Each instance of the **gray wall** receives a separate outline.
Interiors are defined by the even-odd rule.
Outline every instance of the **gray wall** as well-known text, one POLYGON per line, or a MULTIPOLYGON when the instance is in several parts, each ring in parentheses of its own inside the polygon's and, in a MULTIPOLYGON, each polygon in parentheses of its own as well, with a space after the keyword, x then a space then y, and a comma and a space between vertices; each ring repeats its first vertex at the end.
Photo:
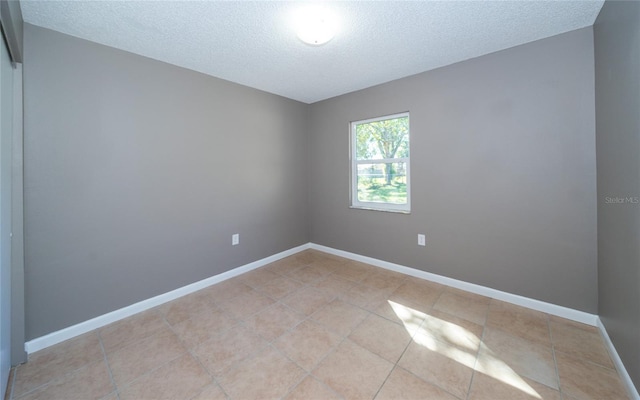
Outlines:
POLYGON ((27 332, 28 340, 310 241, 589 312, 596 312, 596 213, 593 36, 590 27, 314 104, 307 105, 37 27, 25 25, 25 265, 27 332), (412 214, 406 215, 349 209, 348 122, 403 111, 411 111, 412 145, 412 214), (427 234, 427 247, 417 247, 416 233, 427 234), (230 246, 231 233, 241 233, 241 246, 230 246))
POLYGON ((27 24, 25 28, 25 61, 24 65, 25 247, 26 335, 28 340, 308 242, 307 199, 306 185, 307 105, 27 24), (240 233, 241 245, 231 247, 231 234, 240 233))
POLYGON ((598 174, 598 257, 599 315, 636 386, 640 388, 640 349, 638 342, 640 330, 640 204, 634 203, 640 199, 640 89, 640 2, 618 2, 606 1, 594 27, 595 39, 596 113, 597 128, 596 139, 598 174), (611 199, 624 199, 618 203, 611 199))
POLYGON ((597 312, 596 231, 596 181, 594 100, 593 33, 591 27, 557 36, 313 104, 310 111, 310 187, 311 241, 317 243, 588 312, 597 312), (350 121, 402 112, 411 112, 411 133, 412 213, 405 215, 349 208, 349 155, 348 126, 350 121), (417 247, 417 233, 426 233, 427 247, 417 247))

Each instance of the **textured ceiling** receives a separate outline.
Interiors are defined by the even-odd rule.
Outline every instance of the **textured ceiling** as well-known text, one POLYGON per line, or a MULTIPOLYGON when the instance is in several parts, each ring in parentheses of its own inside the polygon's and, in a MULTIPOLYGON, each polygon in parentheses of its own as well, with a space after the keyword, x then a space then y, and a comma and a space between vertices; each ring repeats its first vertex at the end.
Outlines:
POLYGON ((554 35, 592 25, 604 2, 591 0, 573 1, 560 0, 550 1, 356 1, 346 2, 329 1, 321 3, 338 17, 339 30, 334 39, 324 46, 315 47, 304 44, 296 37, 291 19, 293 13, 310 2, 242 1, 43 1, 21 0, 24 20, 29 23, 149 57, 300 101, 310 103, 554 35))

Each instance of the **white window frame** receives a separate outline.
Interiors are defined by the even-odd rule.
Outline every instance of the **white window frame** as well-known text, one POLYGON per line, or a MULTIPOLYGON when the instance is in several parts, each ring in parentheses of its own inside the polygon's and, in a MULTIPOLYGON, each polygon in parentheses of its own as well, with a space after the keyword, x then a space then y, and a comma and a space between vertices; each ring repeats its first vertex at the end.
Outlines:
POLYGON ((350 193, 350 208, 403 213, 410 214, 411 206, 410 176, 411 136, 411 129, 409 112, 403 112, 369 119, 350 122, 350 157, 351 171, 350 184, 351 188, 350 193), (407 117, 409 124, 409 157, 401 157, 385 159, 371 159, 357 160, 356 126, 373 122, 399 118, 407 117), (357 166, 360 164, 378 164, 397 163, 400 162, 405 163, 406 167, 407 195, 407 204, 398 204, 378 202, 364 202, 358 200, 358 175, 357 166))

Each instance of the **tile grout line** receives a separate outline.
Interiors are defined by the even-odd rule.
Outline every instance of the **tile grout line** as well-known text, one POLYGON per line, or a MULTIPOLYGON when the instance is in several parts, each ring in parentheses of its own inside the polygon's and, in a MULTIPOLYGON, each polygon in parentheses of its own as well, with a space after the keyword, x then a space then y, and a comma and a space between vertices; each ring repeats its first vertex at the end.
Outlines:
POLYGON ((291 362, 297 367, 301 369, 304 373, 300 379, 296 383, 290 387, 286 393, 280 399, 284 399, 300 385, 307 377, 311 376, 309 372, 296 363, 295 361, 290 359, 287 355, 281 352, 276 346, 269 342, 268 347, 270 347, 280 355, 291 362))
POLYGON ((562 394, 563 392, 560 379, 559 372, 559 368, 556 353, 564 354, 574 358, 578 358, 584 363, 598 367, 609 371, 613 371, 616 375, 616 376, 620 377, 619 373, 615 367, 615 363, 613 368, 608 367, 588 359, 583 359, 579 357, 555 348, 555 343, 553 339, 553 333, 552 333, 550 317, 551 316, 547 315, 548 324, 551 341, 554 363, 556 367, 556 375, 558 382, 558 391, 562 394))
POLYGON ((186 353, 190 354, 201 367, 210 377, 213 380, 209 384, 202 387, 199 393, 198 393, 191 397, 194 398, 203 392, 205 388, 206 388, 212 385, 216 385, 225 395, 228 398, 232 398, 229 395, 213 374, 203 365, 199 357, 195 354, 194 354, 193 350, 189 349, 186 353))
MULTIPOLYGON (((270 342, 269 342, 256 333, 256 337, 257 336, 267 344, 261 347, 250 353, 243 358, 230 365, 228 369, 222 374, 226 373, 236 368, 238 365, 247 360, 254 357, 261 352, 267 347, 270 346, 270 342)), ((252 332, 252 330, 248 328, 243 320, 239 320, 241 321, 235 326, 241 326, 248 331, 252 332)), ((227 333, 230 329, 226 331, 227 333)))
POLYGON ((109 397, 113 394, 115 394, 117 399, 119 400, 120 398, 119 393, 116 391, 114 391, 96 400, 105 400, 109 399, 109 397))
MULTIPOLYGON (((176 357, 171 359, 164 363, 149 370, 123 385, 122 389, 126 389, 131 386, 134 383, 156 371, 174 361, 180 358, 185 356, 188 352, 186 352, 176 357)), ((120 394, 120 390, 118 390, 118 394, 120 394)))
POLYGON ((119 399, 119 389, 113 377, 113 375, 110 364, 108 360, 101 335, 99 331, 100 330, 96 330, 96 334, 98 337, 99 342, 100 346, 107 369, 111 383, 115 389, 116 394, 119 399))
MULTIPOLYGON (((167 325, 170 330, 176 337, 179 342, 183 345, 186 350, 185 354, 189 354, 203 369, 212 380, 210 384, 202 387, 200 392, 192 397, 193 398, 201 394, 204 389, 210 385, 213 384, 217 385, 227 398, 230 399, 231 397, 229 395, 218 381, 213 373, 209 369, 204 366, 200 358, 194 352, 194 348, 205 342, 213 338, 213 336, 202 342, 197 344, 191 349, 174 329, 172 325, 167 320, 163 313, 162 313, 163 322, 167 325)), ((165 365, 185 355, 181 355, 163 364, 159 367, 148 371, 148 373, 152 372, 165 365)), ((223 334, 238 325, 235 325, 230 328, 217 333, 219 334, 223 334)), ((213 302, 215 306, 222 310, 218 305, 213 302)), ((141 376, 147 375, 146 373, 141 376)), ((191 317, 187 318, 190 319, 191 317)))
MULTIPOLYGON (((410 339, 405 347, 393 365, 393 366, 380 386, 376 392, 374 398, 378 396, 378 395, 389 379, 392 373, 398 368, 403 368, 398 365, 400 361, 414 340, 415 335, 420 331, 420 329, 426 320, 423 320, 419 327, 418 327, 414 333, 410 335, 410 339)), ((432 304, 431 309, 434 308, 432 304)), ((378 315, 373 313, 371 314, 378 315)))
POLYGON ((477 372, 478 364, 480 361, 480 353, 482 349, 482 345, 484 344, 484 339, 486 332, 486 326, 491 308, 491 304, 493 299, 489 297, 489 302, 485 314, 485 318, 484 322, 482 326, 482 332, 477 352, 476 353, 476 359, 472 370, 472 374, 465 399, 468 399, 471 393, 471 389, 473 385, 473 382, 477 372))
MULTIPOLYGON (((27 395, 33 393, 38 390, 46 386, 62 379, 67 376, 70 376, 85 368, 94 361, 91 361, 84 364, 79 367, 68 372, 58 377, 50 379, 50 380, 45 382, 40 385, 35 387, 20 394, 17 398, 25 397, 27 395)), ((15 386, 11 386, 12 398, 15 394, 14 390, 15 386)), ((17 366, 15 374, 17 377, 17 366)), ((20 365, 27 365, 24 363, 20 365)), ((94 331, 90 331, 89 334, 94 331)))
POLYGON ((197 393, 185 400, 191 400, 195 399, 201 395, 208 388, 214 386, 218 387, 225 397, 226 400, 231 399, 231 398, 218 383, 214 382, 210 382, 209 384, 203 386, 198 393, 197 393))
MULTIPOLYGON (((325 325, 311 318, 314 314, 323 309, 333 301, 338 298, 338 295, 334 295, 332 299, 323 306, 313 312, 306 317, 305 321, 307 320, 310 322, 317 324, 321 326, 327 330, 340 337, 341 339, 334 347, 317 362, 309 372, 309 376, 311 376, 315 379, 331 389, 335 392, 335 391, 314 375, 311 373, 320 365, 331 355, 337 352, 338 347, 347 339, 347 335, 343 336, 336 332, 331 329, 325 325)), ((292 360, 294 363, 296 362, 292 360)))
POLYGON ((554 364, 555 370, 555 376, 557 380, 558 386, 558 391, 560 395, 564 397, 563 394, 562 386, 560 380, 559 372, 559 368, 556 355, 555 343, 553 337, 553 332, 552 334, 550 319, 548 314, 544 314, 546 315, 547 324, 549 333, 549 335, 551 342, 551 347, 554 364))
MULTIPOLYGON (((380 392, 385 385, 389 379, 390 377, 396 369, 397 368, 402 368, 400 367, 399 367, 397 362, 395 363, 394 363, 391 369, 374 395, 373 398, 374 399, 378 396, 380 392)), ((406 350, 406 347, 398 360, 398 362, 406 350)), ((407 343, 407 349, 410 344, 411 343, 410 341, 408 345, 407 343)))
MULTIPOLYGON (((212 383, 217 383, 214 376, 210 372, 202 363, 200 359, 193 353, 192 349, 187 346, 187 345, 173 328, 163 314, 163 321, 170 331, 175 335, 177 339, 185 349, 185 353, 191 355, 210 377, 212 379, 212 383)), ((178 358, 184 356, 182 355, 170 361, 161 365, 161 366, 167 364, 172 361, 178 358)))
POLYGON ((584 364, 590 365, 607 371, 612 372, 619 376, 619 374, 617 370, 614 365, 614 368, 608 367, 588 359, 584 359, 577 355, 574 355, 568 352, 561 350, 555 350, 555 352, 559 353, 574 359, 579 360, 584 364))
MULTIPOLYGON (((447 389, 441 386, 437 383, 429 380, 424 379, 414 374, 412 371, 406 369, 404 370, 408 372, 415 376, 419 379, 430 384, 439 388, 445 392, 445 393, 449 394, 454 397, 459 398, 458 396, 452 393, 447 389)), ((425 311, 425 315, 427 316, 416 332, 412 337, 412 341, 415 336, 425 323, 426 323, 427 319, 430 315, 425 311)), ((435 305, 444 292, 446 290, 442 290, 440 294, 431 307, 428 311, 433 311, 435 305)), ((434 339, 432 340, 443 343, 438 339, 434 339)), ((466 398, 468 398, 469 392, 467 392, 466 398)), ((446 314, 451 315, 451 314, 444 312, 446 314)), ((472 381, 473 379, 473 373, 472 375, 472 381)), ((483 333, 484 335, 484 328, 483 333)), ((476 361, 477 363, 477 356, 476 361)), ((471 383, 469 386, 470 387, 471 383)))
MULTIPOLYGON (((339 334, 335 332, 331 329, 318 321, 314 320, 312 316, 325 308, 340 296, 333 294, 333 297, 329 301, 309 315, 302 313, 306 317, 294 326, 289 328, 282 334, 270 342, 270 345, 280 354, 292 362, 301 369, 306 372, 306 375, 319 382, 329 389, 333 392, 336 393, 333 389, 328 386, 322 381, 316 378, 312 373, 330 354, 334 353, 337 349, 347 337, 339 334), (335 335, 341 337, 341 340, 326 354, 314 365, 312 370, 308 371, 275 346, 273 343, 287 333, 291 333, 300 325, 305 322, 307 322, 318 325, 335 335)), ((307 284, 302 287, 314 288, 313 289, 322 291, 316 288, 310 284, 307 284)), ((293 310, 299 312, 286 304, 278 301, 280 304, 293 310)), ((283 299, 289 297, 284 295, 283 299)), ((326 275, 326 279, 331 273, 326 275)), ((303 381, 301 380, 296 387, 303 381)), ((288 393, 294 390, 292 388, 288 393)), ((300 288, 295 291, 302 289, 302 288, 300 288)))
MULTIPOLYGON (((317 379, 308 371, 291 358, 273 343, 286 334, 292 333, 298 326, 307 321, 317 323, 310 317, 316 312, 325 307, 328 303, 310 315, 307 315, 296 310, 284 303, 280 302, 280 300, 276 300, 277 304, 279 304, 301 314, 305 317, 296 324, 288 329, 277 337, 270 341, 268 345, 272 347, 276 352, 291 362, 306 373, 304 375, 296 384, 292 386, 282 398, 283 399, 287 397, 292 392, 303 382, 306 377, 310 377, 326 386, 330 389, 327 385, 317 379)), ((305 287, 313 287, 310 285, 304 284, 301 288, 296 289, 292 293, 297 291, 305 287)), ((314 368, 322 362, 321 359, 314 367, 314 368)), ((289 296, 282 296, 283 299, 289 296)), ((326 358, 326 354, 324 358, 326 358)))
MULTIPOLYGON (((178 359, 185 356, 188 352, 188 349, 185 345, 185 352, 167 361, 148 370, 144 373, 131 380, 124 384, 122 389, 125 389, 129 387, 134 383, 138 381, 142 378, 147 376, 161 368, 178 359)), ((126 348, 141 341, 146 340, 153 336, 159 332, 155 332, 147 336, 116 351, 117 352, 121 351, 126 348)), ((160 311, 159 313, 162 318, 164 323, 168 324, 168 323, 160 311)), ((120 398, 120 388, 117 389, 118 398, 120 398)), ((114 386, 119 387, 115 383, 114 381, 114 386)), ((178 335, 178 340, 182 342, 178 335)))
MULTIPOLYGON (((221 307, 214 299, 210 299, 213 306, 218 310, 229 316, 229 318, 233 320, 234 324, 227 329, 224 329, 218 332, 213 336, 208 337, 207 339, 195 344, 193 348, 189 347, 179 334, 175 330, 173 326, 166 318, 163 312, 159 312, 162 315, 163 321, 168 328, 176 337, 186 350, 185 354, 166 362, 164 365, 169 363, 187 354, 189 354, 201 367, 211 379, 210 383, 202 387, 199 393, 195 394, 192 398, 196 397, 204 391, 208 387, 215 384, 229 400, 231 397, 220 383, 216 377, 202 362, 200 358, 195 352, 195 348, 217 336, 223 335, 232 329, 240 325, 244 326, 244 320, 235 317, 221 307)), ((177 323, 179 323, 191 319, 193 319, 194 315, 190 315, 184 320, 177 323)), ((237 362, 239 363, 257 353, 256 352, 237 362)), ((194 316, 198 316, 213 310, 208 310, 202 313, 198 313, 194 316)), ((256 289, 243 282, 242 283, 250 287, 254 290, 256 289)), ((157 368, 147 372, 151 372, 159 368, 157 368)), ((272 306, 271 305, 263 309, 263 310, 272 306)), ((234 367, 231 365, 230 369, 234 367)))
POLYGON ((63 381, 67 377, 71 376, 89 367, 89 365, 99 360, 94 360, 82 365, 82 366, 64 374, 56 378, 51 379, 48 381, 21 394, 17 399, 25 397, 27 395, 34 393, 39 390, 47 386, 55 383, 59 381, 63 381))
MULTIPOLYGON (((437 383, 423 378, 418 376, 413 372, 398 365, 400 361, 414 340, 415 337, 421 329, 426 322, 427 318, 425 318, 412 336, 410 341, 398 360, 395 365, 394 370, 397 368, 400 368, 412 375, 421 381, 425 382, 438 388, 448 394, 454 397, 459 398, 459 397, 455 395, 445 388, 441 386, 437 383)), ((435 304, 438 300, 444 291, 444 289, 438 296, 431 307, 430 306, 429 311, 432 311, 435 304)), ((435 341, 440 342, 440 340, 434 339, 435 341)), ((425 310, 425 315, 429 316, 425 310)))
MULTIPOLYGON (((309 373, 310 377, 311 376, 318 381, 324 384, 328 387, 334 391, 333 389, 322 380, 315 376, 313 373, 329 356, 335 354, 340 346, 347 338, 343 336, 339 343, 335 344, 337 345, 326 354, 314 365, 312 370, 309 373)), ((345 396, 339 395, 343 398, 345 396)))
MULTIPOLYGON (((18 399, 32 393, 54 382, 61 378, 56 378, 48 381, 23 393, 19 395, 16 399, 18 399)), ((71 374, 78 370, 76 370, 72 372, 65 375, 67 375, 71 374)), ((79 368, 82 369, 82 368, 83 367, 79 368)))
POLYGON ((317 382, 325 388, 330 392, 334 394, 338 397, 342 399, 346 399, 345 398, 342 394, 337 392, 331 387, 324 382, 320 380, 309 372, 307 376, 311 379, 317 382))
MULTIPOLYGON (((603 344, 607 355, 609 360, 612 366, 610 367, 588 358, 582 358, 582 356, 572 354, 559 349, 555 351, 557 352, 575 358, 579 358, 582 362, 608 370, 613 372, 620 377, 620 374, 617 368, 610 352, 606 345, 605 340, 603 336, 601 331, 596 327, 596 333, 598 337, 598 341, 603 344)), ((551 321, 549 323, 550 335, 552 338, 551 329, 551 321)), ((576 326, 576 329, 583 330, 582 328, 576 326)), ((551 318, 551 316, 548 317, 551 318)), ((552 342, 553 345, 553 339, 552 342)))

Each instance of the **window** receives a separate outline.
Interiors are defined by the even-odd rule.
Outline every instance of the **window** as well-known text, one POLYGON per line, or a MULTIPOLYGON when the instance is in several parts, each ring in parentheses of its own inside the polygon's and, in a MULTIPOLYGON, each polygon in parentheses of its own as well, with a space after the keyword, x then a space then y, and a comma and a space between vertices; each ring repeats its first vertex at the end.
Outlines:
POLYGON ((351 207, 387 211, 410 212, 409 147, 409 113, 404 113, 360 121, 352 122, 350 127, 351 141, 351 207))

